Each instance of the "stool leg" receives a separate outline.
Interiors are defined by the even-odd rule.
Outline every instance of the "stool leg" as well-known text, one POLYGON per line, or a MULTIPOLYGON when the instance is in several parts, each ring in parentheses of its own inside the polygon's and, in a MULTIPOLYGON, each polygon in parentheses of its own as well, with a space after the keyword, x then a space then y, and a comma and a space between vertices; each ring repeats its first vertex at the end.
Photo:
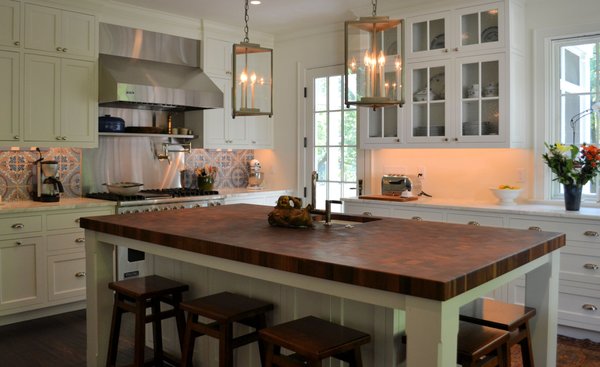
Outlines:
POLYGON ((186 329, 186 325, 185 316, 183 310, 179 306, 182 300, 182 293, 175 293, 173 296, 173 305, 175 312, 176 323, 178 334, 181 351, 183 354, 183 344, 184 334, 186 329))
POLYGON ((233 327, 232 323, 227 323, 219 325, 219 367, 233 367, 233 347, 232 343, 233 335, 233 327))
POLYGON ((151 310, 153 319, 152 324, 153 329, 154 349, 154 362, 155 366, 163 367, 163 357, 162 334, 161 320, 160 313, 160 300, 156 298, 151 300, 151 310))
POLYGON ((528 320, 524 326, 526 333, 526 337, 522 340, 520 342, 522 358, 523 367, 534 367, 534 362, 532 350, 531 339, 529 325, 528 320))
POLYGON ((360 347, 356 347, 353 351, 354 358, 353 359, 351 362, 349 362, 350 367, 362 367, 363 365, 362 363, 362 359, 360 347))
POLYGON ((112 317, 108 349, 106 366, 109 367, 115 366, 116 362, 120 332, 121 321, 123 312, 118 306, 120 300, 120 296, 115 292, 114 299, 113 312, 112 317))
MULTIPOLYGON (((259 338, 258 342, 259 354, 260 359, 262 367, 265 367, 265 344, 263 340, 259 338)), ((266 328, 266 314, 262 314, 257 316, 256 325, 256 327, 255 325, 256 331, 262 330, 260 329, 266 328)))
POLYGON ((145 332, 145 319, 146 305, 145 300, 137 300, 135 307, 135 326, 134 349, 134 367, 143 367, 144 365, 145 332))
POLYGON ((272 343, 268 343, 263 341, 265 353, 263 363, 263 367, 272 367, 273 365, 274 346, 272 343))
POLYGON ((198 316, 196 315, 189 314, 183 340, 182 354, 181 363, 181 367, 193 367, 193 362, 194 342, 196 338, 193 329, 193 325, 198 321, 198 316))

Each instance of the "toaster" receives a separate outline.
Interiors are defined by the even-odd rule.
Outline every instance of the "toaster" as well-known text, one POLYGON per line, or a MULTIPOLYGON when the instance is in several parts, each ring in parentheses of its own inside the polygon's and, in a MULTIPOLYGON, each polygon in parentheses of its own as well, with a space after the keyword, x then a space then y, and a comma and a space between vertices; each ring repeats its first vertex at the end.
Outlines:
POLYGON ((382 195, 395 196, 399 196, 405 191, 412 191, 412 181, 408 176, 400 174, 387 174, 383 176, 381 182, 381 189, 382 195))

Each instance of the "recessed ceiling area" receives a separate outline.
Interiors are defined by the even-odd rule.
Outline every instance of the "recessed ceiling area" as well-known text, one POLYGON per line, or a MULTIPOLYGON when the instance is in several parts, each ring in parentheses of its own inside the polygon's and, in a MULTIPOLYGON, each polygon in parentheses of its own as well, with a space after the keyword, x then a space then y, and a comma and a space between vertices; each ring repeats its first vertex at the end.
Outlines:
MULTIPOLYGON (((371 0, 261 0, 262 4, 250 6, 249 15, 250 19, 249 24, 250 29, 273 34, 312 28, 338 23, 353 19, 359 16, 370 16, 372 8, 371 0)), ((230 25, 243 25, 244 19, 244 0, 222 0, 218 1, 206 0, 116 0, 116 2, 162 11, 191 18, 206 19, 230 25)), ((379 12, 387 7, 393 6, 397 8, 400 3, 396 0, 379 0, 378 5, 378 15, 386 15, 379 12)))

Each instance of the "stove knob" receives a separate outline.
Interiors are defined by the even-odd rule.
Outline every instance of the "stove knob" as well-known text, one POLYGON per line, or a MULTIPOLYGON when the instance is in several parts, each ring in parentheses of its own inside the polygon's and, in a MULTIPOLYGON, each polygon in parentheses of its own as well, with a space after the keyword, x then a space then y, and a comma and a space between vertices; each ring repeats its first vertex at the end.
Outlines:
POLYGON ((133 213, 140 213, 140 210, 136 210, 138 209, 134 210, 133 209, 133 213))
POLYGON ((162 210, 164 211, 169 210, 169 207, 163 207, 162 210))
POLYGON ((156 207, 151 210, 155 211, 159 211, 160 209, 156 207))
POLYGON ((199 208, 203 206, 201 204, 197 204, 193 206, 196 208, 199 208))
POLYGON ((220 206, 221 204, 221 202, 216 202, 215 204, 216 206, 220 206))

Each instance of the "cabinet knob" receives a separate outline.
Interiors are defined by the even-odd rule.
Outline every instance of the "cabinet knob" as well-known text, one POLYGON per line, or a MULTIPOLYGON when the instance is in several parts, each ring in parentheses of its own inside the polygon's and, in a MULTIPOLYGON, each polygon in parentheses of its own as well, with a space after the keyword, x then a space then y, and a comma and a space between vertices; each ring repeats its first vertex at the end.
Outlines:
POLYGON ((56 47, 56 50, 60 52, 62 51, 62 48, 60 47, 56 47))
POLYGON ((419 216, 414 216, 410 219, 417 221, 422 221, 423 219, 419 216))
POLYGON ((20 46, 20 41, 15 41, 14 44, 16 46, 20 46))
POLYGON ((228 75, 232 75, 232 72, 230 71, 226 71, 225 74, 228 75))
POLYGON ((86 273, 84 272, 77 272, 76 274, 75 272, 75 277, 80 278, 85 277, 86 275, 86 273))
POLYGON ((450 51, 448 49, 444 49, 443 51, 444 53, 448 53, 450 51))
POLYGON ((85 238, 76 238, 75 241, 75 243, 85 243, 85 238))
POLYGON ((543 230, 540 227, 536 226, 531 226, 527 229, 530 230, 537 231, 541 232, 543 230))
POLYGON ((15 244, 19 246, 23 244, 23 242, 21 241, 16 241, 15 244))
POLYGON ((395 142, 398 142, 399 144, 400 140, 398 137, 396 140, 395 138, 395 142))
POLYGON ((67 52, 67 48, 62 48, 62 52, 67 52))
POLYGON ((448 142, 450 140, 448 138, 444 138, 443 140, 444 142, 448 142))
POLYGON ((80 223, 80 218, 78 218, 73 221, 76 223, 80 223))
POLYGON ((453 138, 452 140, 456 142, 460 139, 457 138, 453 138))
POLYGON ((363 215, 368 216, 372 216, 374 215, 370 212, 363 212, 363 215))
POLYGON ((466 224, 476 226, 480 226, 480 223, 476 221, 470 221, 466 224))
POLYGON ((583 265, 584 268, 590 270, 598 270, 600 267, 596 264, 588 263, 583 265))
POLYGON ((584 234, 584 236, 593 237, 600 237, 600 234, 596 231, 585 231, 584 234))
POLYGON ((55 140, 56 139, 57 140, 61 140, 61 136, 56 136, 55 140))
POLYGON ((20 223, 16 223, 12 225, 11 228, 16 229, 20 229, 24 228, 24 224, 20 223))
POLYGON ((68 139, 67 138, 66 136, 62 136, 61 139, 62 140, 64 141, 68 139))
POLYGON ((13 138, 15 140, 20 140, 20 136, 18 135, 14 135, 13 138))
POLYGON ((598 309, 598 307, 594 305, 590 304, 583 304, 581 308, 587 311, 597 311, 598 309))
POLYGON ((458 47, 454 47, 456 48, 452 48, 454 49, 452 50, 456 52, 460 50, 459 49, 458 47))
POLYGON ((252 144, 256 144, 256 141, 252 140, 252 142, 251 140, 252 144))

